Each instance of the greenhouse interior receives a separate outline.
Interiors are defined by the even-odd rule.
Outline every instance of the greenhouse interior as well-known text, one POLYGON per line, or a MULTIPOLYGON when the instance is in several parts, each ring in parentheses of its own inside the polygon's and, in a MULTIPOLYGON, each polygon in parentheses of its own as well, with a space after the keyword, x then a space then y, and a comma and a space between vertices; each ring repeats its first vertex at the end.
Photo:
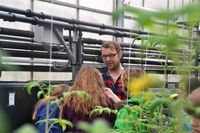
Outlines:
POLYGON ((118 133, 200 133, 200 81, 199 77, 200 47, 200 0, 0 0, 0 133, 118 133))

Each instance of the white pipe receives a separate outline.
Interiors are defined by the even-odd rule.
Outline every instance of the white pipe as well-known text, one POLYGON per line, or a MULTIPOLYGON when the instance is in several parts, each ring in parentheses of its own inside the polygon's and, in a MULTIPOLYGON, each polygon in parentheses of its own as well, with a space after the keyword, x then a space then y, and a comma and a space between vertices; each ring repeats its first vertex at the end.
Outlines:
POLYGON ((36 59, 32 60, 30 59, 26 59, 12 58, 8 58, 4 57, 3 56, 2 61, 3 64, 8 63, 28 63, 43 64, 52 64, 53 62, 60 63, 67 63, 67 61, 61 61, 47 60, 40 60, 36 59))

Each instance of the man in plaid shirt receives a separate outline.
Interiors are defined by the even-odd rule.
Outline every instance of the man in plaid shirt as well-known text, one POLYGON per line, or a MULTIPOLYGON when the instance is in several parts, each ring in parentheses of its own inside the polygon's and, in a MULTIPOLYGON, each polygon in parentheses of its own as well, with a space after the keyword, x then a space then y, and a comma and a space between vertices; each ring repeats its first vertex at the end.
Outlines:
POLYGON ((126 99, 126 95, 122 89, 122 83, 121 78, 120 78, 123 71, 124 71, 124 67, 121 65, 120 60, 122 56, 122 53, 121 48, 119 44, 115 42, 107 41, 109 42, 104 42, 102 45, 101 50, 102 56, 101 54, 102 59, 106 66, 106 67, 102 72, 102 76, 106 87, 110 88, 118 97, 122 100, 126 99))

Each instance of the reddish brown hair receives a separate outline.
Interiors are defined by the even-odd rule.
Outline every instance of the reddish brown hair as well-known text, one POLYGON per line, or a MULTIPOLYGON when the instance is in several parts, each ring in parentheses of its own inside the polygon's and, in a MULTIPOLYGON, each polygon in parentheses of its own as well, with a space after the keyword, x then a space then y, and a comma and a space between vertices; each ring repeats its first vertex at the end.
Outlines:
MULTIPOLYGON (((90 104, 88 98, 89 97, 81 98, 75 94, 69 97, 64 100, 63 109, 62 111, 63 111, 67 110, 64 108, 69 108, 73 110, 74 112, 84 114, 88 114, 94 107, 99 106, 108 106, 107 99, 107 97, 104 91, 105 87, 102 77, 99 71, 95 68, 90 66, 86 66, 81 68, 76 77, 73 86, 68 90, 71 91, 84 91, 89 94, 92 98, 92 100, 90 104)), ((64 112, 62 112, 62 116, 63 115, 66 113, 64 112)))

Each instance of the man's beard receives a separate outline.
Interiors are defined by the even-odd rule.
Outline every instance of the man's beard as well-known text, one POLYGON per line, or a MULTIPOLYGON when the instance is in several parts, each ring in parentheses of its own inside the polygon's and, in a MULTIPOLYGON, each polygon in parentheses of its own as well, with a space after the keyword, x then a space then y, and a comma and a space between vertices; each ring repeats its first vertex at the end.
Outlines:
POLYGON ((119 68, 120 64, 121 63, 118 63, 114 64, 108 64, 107 67, 109 70, 115 70, 119 68))

